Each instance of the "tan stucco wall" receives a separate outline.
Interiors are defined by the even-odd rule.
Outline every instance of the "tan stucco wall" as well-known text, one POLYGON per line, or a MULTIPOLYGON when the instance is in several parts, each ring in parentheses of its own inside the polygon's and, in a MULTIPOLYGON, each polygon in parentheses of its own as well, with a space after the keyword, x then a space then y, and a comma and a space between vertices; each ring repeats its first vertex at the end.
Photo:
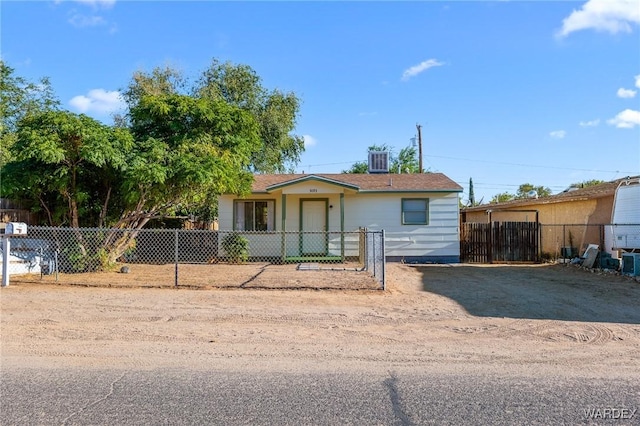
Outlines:
POLYGON ((569 246, 569 231, 573 239, 573 246, 580 250, 588 244, 603 244, 602 237, 602 227, 597 225, 610 224, 613 204, 613 196, 599 198, 553 203, 522 206, 516 206, 509 208, 487 205, 483 211, 466 211, 460 217, 466 222, 489 222, 489 214, 485 211, 492 208, 491 221, 535 221, 535 212, 526 212, 521 210, 537 210, 539 223, 543 225, 541 237, 542 252, 558 255, 562 246, 569 246))

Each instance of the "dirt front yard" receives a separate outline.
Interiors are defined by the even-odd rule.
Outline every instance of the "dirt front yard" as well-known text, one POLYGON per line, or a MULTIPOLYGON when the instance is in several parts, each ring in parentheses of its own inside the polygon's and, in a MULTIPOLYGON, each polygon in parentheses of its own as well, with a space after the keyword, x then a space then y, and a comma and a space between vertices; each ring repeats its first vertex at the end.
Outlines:
MULTIPOLYGON (((426 368, 442 372, 486 371, 504 374, 535 375, 540 373, 596 377, 640 377, 640 283, 629 277, 593 273, 571 266, 549 265, 490 266, 448 265, 415 266, 387 264, 388 290, 327 290, 238 288, 234 289, 150 288, 119 284, 118 279, 126 274, 112 274, 111 286, 87 287, 50 282, 12 280, 10 287, 0 289, 1 367, 128 368, 177 368, 237 370, 264 369, 290 371, 356 369, 363 365, 384 368, 426 368)), ((291 279, 291 274, 274 275, 273 281, 291 279)))
POLYGON ((233 264, 222 263, 212 264, 176 264, 124 264, 127 272, 122 274, 120 265, 111 271, 84 273, 63 273, 46 275, 36 274, 15 275, 10 278, 12 283, 52 284, 78 286, 130 288, 159 288, 224 289, 243 288, 266 289, 322 289, 345 290, 378 290, 382 288, 381 283, 375 279, 371 273, 363 270, 360 265, 353 263, 340 263, 330 264, 308 263, 274 264, 266 262, 249 262, 251 263, 233 264))

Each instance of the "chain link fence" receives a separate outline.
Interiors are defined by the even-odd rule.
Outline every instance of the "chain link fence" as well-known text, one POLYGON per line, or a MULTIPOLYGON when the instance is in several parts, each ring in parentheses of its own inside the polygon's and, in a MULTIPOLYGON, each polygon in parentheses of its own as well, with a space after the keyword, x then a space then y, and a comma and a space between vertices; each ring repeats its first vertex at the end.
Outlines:
POLYGON ((601 252, 601 266, 614 269, 618 262, 606 260, 610 258, 617 259, 621 252, 640 252, 640 224, 565 224, 561 225, 541 224, 541 246, 542 258, 552 260, 576 258, 583 255, 589 244, 598 245, 601 252))
POLYGON ((351 232, 263 232, 157 229, 129 230, 89 228, 60 228, 31 226, 27 235, 10 237, 11 274, 20 275, 12 280, 34 279, 84 285, 215 288, 230 287, 253 288, 297 288, 384 289, 385 281, 384 232, 362 229, 351 232))

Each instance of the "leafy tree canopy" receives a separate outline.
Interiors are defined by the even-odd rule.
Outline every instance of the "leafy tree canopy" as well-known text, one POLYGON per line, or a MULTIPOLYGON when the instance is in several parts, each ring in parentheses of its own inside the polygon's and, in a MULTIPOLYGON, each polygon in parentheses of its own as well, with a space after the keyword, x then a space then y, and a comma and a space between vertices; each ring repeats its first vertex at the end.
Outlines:
POLYGON ((525 183, 520 185, 517 191, 515 198, 519 199, 524 198, 529 198, 529 193, 534 190, 538 197, 544 197, 548 196, 552 194, 552 192, 549 188, 541 186, 535 186, 529 183, 525 183))
POLYGON ((229 62, 222 63, 214 59, 201 76, 194 88, 196 95, 205 99, 222 100, 251 114, 258 125, 260 145, 252 151, 250 162, 251 171, 261 173, 278 173, 292 171, 304 149, 303 137, 292 134, 295 127, 300 106, 300 101, 294 93, 281 91, 277 89, 269 90, 262 86, 261 79, 252 68, 246 65, 235 65, 229 62))
POLYGON ((14 69, 10 67, 0 59, 0 167, 10 160, 10 148, 15 143, 17 126, 20 119, 33 113, 58 107, 59 102, 53 93, 49 80, 45 78, 33 83, 22 77, 15 75, 14 69))
POLYGON ((2 168, 3 195, 35 201, 46 214, 49 225, 114 227, 135 230, 118 241, 105 241, 105 258, 112 261, 130 246, 137 233, 150 219, 182 212, 214 215, 217 195, 224 193, 246 194, 250 189, 254 172, 284 171, 288 166, 297 162, 304 147, 302 138, 291 134, 298 114, 299 102, 295 94, 265 89, 254 71, 245 65, 220 64, 215 59, 196 84, 190 84, 178 71, 168 68, 136 73, 123 94, 128 106, 127 115, 115 117, 115 126, 106 126, 86 116, 59 110, 45 78, 41 85, 32 85, 13 75, 13 70, 2 64, 3 123, 2 136, 12 138, 6 162, 2 168))
POLYGON ((490 202, 491 203, 495 204, 496 203, 500 203, 510 201, 515 199, 515 195, 507 192, 502 192, 504 193, 500 193, 493 196, 490 202))
POLYGON ((10 197, 34 201, 46 214, 50 225, 67 225, 72 227, 101 225, 95 218, 104 217, 105 212, 95 211, 107 201, 101 198, 112 192, 115 181, 107 179, 107 171, 124 170, 128 153, 131 149, 133 141, 127 131, 106 126, 87 116, 74 114, 66 111, 47 110, 26 115, 18 122, 15 144, 11 147, 13 160, 3 167, 3 193, 10 197))
POLYGON ((576 183, 572 183, 569 187, 578 188, 584 188, 599 185, 606 182, 601 180, 593 179, 592 180, 588 180, 576 183))
POLYGON ((520 185, 517 190, 516 194, 511 194, 507 192, 501 193, 493 196, 490 203, 498 203, 505 202, 518 199, 530 198, 530 192, 533 191, 536 193, 537 197, 545 197, 551 195, 552 191, 548 187, 540 186, 536 186, 529 183, 525 183, 520 185))

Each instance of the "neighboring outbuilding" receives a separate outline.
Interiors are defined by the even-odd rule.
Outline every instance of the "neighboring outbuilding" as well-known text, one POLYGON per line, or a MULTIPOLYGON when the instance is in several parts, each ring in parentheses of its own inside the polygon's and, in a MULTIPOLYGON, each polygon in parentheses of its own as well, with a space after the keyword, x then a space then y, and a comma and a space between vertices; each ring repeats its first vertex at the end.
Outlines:
POLYGON ((290 259, 345 257, 357 252, 358 244, 357 232, 360 228, 385 231, 386 259, 391 261, 459 263, 459 195, 463 188, 442 173, 406 174, 372 173, 368 174, 344 174, 255 174, 251 195, 244 199, 233 195, 224 195, 219 198, 218 217, 220 231, 259 231, 254 234, 246 234, 252 241, 251 256, 280 256, 290 259), (285 237, 283 231, 293 234, 285 237))
MULTIPOLYGON (((540 239, 542 253, 560 255, 563 249, 583 250, 588 244, 599 244, 601 249, 616 255, 611 235, 607 235, 604 225, 612 224, 613 209, 616 190, 620 184, 632 180, 636 180, 640 177, 634 176, 583 188, 570 188, 558 194, 539 198, 533 197, 498 203, 485 204, 473 207, 468 207, 461 210, 461 223, 516 222, 530 222, 537 221, 542 227, 540 239)), ((569 255, 578 255, 573 252, 569 255)))

